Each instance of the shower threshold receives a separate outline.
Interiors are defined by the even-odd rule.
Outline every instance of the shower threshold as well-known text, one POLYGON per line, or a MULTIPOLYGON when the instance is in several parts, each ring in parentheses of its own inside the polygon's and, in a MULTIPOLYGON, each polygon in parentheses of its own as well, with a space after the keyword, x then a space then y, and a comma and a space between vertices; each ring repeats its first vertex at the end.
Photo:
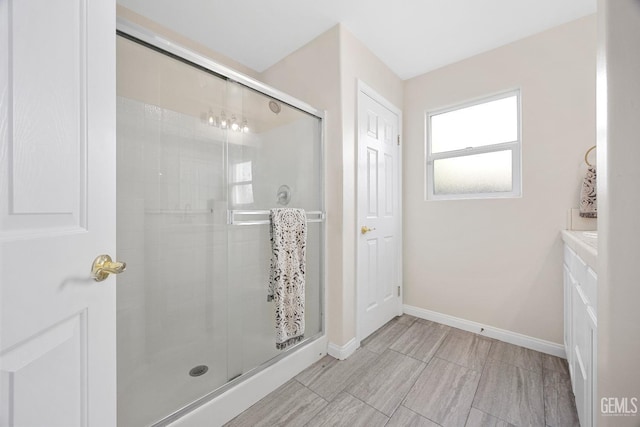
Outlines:
POLYGON ((327 343, 326 335, 322 332, 308 338, 259 366, 231 379, 227 383, 185 406, 152 425, 151 427, 194 427, 201 426, 204 420, 210 425, 221 425, 227 422, 319 359, 326 355, 327 343))

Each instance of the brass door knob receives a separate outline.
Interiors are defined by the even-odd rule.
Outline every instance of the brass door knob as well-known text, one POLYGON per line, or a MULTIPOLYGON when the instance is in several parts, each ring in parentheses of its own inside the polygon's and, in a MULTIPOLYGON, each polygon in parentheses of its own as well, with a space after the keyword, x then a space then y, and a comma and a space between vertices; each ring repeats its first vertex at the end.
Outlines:
POLYGON ((111 274, 119 274, 126 270, 126 263, 122 262, 113 261, 109 255, 100 255, 93 261, 91 272, 91 276, 95 281, 99 282, 104 280, 111 274))
POLYGON ((374 228, 370 228, 366 226, 362 226, 361 229, 361 234, 363 234, 363 235, 371 231, 377 230, 374 228))

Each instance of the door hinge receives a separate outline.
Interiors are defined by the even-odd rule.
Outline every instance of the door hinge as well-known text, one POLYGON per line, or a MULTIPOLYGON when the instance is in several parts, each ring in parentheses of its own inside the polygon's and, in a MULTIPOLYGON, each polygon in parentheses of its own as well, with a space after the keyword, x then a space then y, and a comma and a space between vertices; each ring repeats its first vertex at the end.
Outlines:
POLYGON ((401 289, 399 285, 397 288, 397 296, 400 297, 401 293, 401 289))
POLYGON ((400 143, 400 135, 397 135, 397 144, 399 147, 400 143))

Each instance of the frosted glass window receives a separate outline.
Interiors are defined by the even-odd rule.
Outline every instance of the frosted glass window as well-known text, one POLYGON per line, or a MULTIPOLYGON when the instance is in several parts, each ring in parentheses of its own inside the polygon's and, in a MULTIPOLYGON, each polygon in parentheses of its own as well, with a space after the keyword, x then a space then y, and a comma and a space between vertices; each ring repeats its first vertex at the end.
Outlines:
POLYGON ((426 144, 426 172, 427 199, 445 199, 519 197, 521 193, 521 185, 520 94, 518 90, 426 114, 427 133, 426 144))
POLYGON ((512 192, 512 152, 509 150, 459 157, 448 158, 434 161, 434 194, 466 194, 500 192, 512 192))

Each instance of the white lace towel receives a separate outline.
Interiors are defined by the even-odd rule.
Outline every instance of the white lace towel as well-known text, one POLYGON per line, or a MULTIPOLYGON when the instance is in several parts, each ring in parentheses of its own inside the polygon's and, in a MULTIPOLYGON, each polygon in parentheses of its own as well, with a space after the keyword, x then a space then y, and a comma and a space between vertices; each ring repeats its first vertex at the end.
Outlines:
POLYGON ((583 182, 581 191, 580 210, 579 214, 581 217, 592 218, 597 218, 597 201, 596 170, 595 166, 589 166, 583 182))
POLYGON ((306 215, 304 209, 284 208, 279 208, 270 210, 272 252, 270 278, 267 300, 275 302, 276 318, 276 349, 285 349, 289 346, 302 341, 305 327, 305 319, 304 315, 305 301, 306 240, 307 229, 306 224, 306 215))

